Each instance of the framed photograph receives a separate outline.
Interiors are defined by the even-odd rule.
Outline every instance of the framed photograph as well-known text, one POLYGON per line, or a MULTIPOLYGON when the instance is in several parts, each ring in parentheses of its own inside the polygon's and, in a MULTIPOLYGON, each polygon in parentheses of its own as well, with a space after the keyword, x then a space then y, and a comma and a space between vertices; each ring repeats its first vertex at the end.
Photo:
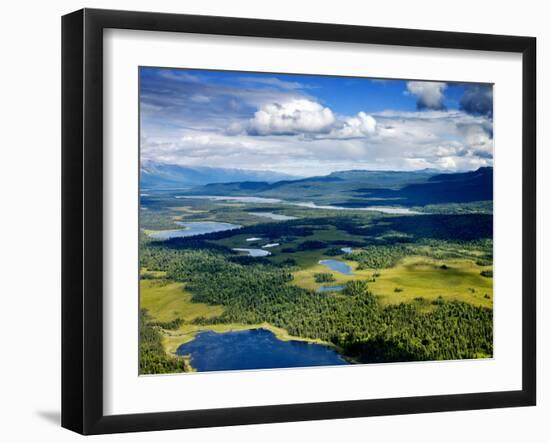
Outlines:
POLYGON ((62 236, 62 426, 83 434, 93 434, 536 405, 536 397, 536 215, 535 147, 536 117, 536 43, 535 38, 233 18, 84 9, 62 17, 62 186, 62 236))

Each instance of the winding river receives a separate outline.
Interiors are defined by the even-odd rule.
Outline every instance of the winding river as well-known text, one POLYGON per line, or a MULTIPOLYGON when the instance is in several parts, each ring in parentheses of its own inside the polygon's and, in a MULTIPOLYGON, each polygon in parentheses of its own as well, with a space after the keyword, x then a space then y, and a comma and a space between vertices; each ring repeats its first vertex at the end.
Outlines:
MULTIPOLYGON (((248 203, 278 204, 282 203, 295 206, 314 209, 337 210, 368 211, 379 212, 388 214, 413 215, 426 214, 403 207, 379 206, 360 207, 354 208, 330 205, 318 205, 313 202, 296 202, 274 198, 255 197, 245 196, 223 196, 201 195, 196 195, 190 196, 180 195, 174 197, 178 199, 204 199, 218 201, 224 201, 248 203)), ((257 213, 253 215, 259 215, 257 213)))

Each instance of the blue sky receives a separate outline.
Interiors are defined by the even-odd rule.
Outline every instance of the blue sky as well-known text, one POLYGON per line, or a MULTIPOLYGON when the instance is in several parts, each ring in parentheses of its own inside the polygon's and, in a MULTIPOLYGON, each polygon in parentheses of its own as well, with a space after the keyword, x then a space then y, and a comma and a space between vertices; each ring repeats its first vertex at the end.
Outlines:
POLYGON ((345 169, 383 169, 406 170, 429 168, 453 170, 467 170, 492 164, 493 148, 492 119, 492 89, 490 85, 303 75, 174 69, 140 67, 141 153, 144 160, 193 166, 204 166, 277 171, 301 176, 323 174, 345 169))

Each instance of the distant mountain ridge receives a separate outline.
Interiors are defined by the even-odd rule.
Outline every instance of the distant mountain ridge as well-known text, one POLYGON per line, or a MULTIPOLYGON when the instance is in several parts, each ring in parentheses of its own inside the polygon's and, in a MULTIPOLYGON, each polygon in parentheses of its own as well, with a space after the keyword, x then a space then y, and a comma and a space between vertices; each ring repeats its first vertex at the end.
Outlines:
POLYGON ((323 203, 331 202, 331 199, 339 199, 352 196, 355 190, 362 187, 388 189, 398 189, 408 184, 425 182, 435 174, 425 171, 372 171, 350 170, 348 171, 337 171, 325 176, 316 176, 293 180, 283 180, 272 183, 265 182, 248 182, 212 183, 199 187, 191 189, 190 193, 197 195, 203 194, 216 195, 245 195, 253 191, 267 197, 277 197, 290 200, 300 200, 307 199, 323 203))
POLYGON ((166 188, 170 189, 179 188, 194 187, 214 183, 240 182, 249 181, 260 181, 270 183, 287 179, 294 179, 299 178, 285 174, 268 171, 261 171, 237 169, 206 167, 196 167, 186 166, 149 161, 143 161, 140 170, 141 189, 153 189, 166 188))
POLYGON ((294 180, 282 180, 271 183, 266 181, 236 181, 228 183, 212 183, 191 189, 189 193, 195 195, 207 195, 230 196, 241 195, 257 196, 290 200, 307 200, 325 204, 352 207, 379 206, 383 205, 420 206, 432 204, 463 203, 493 200, 493 167, 484 167, 474 171, 455 173, 443 173, 431 170, 411 171, 365 171, 355 170, 334 172, 328 175, 294 180))
POLYGON ((452 173, 432 175, 426 183, 417 183, 408 185, 398 190, 365 188, 356 190, 357 197, 387 199, 397 199, 401 205, 410 206, 422 206, 430 204, 453 203, 467 203, 477 201, 493 200, 493 167, 482 167, 477 170, 463 173, 452 173))

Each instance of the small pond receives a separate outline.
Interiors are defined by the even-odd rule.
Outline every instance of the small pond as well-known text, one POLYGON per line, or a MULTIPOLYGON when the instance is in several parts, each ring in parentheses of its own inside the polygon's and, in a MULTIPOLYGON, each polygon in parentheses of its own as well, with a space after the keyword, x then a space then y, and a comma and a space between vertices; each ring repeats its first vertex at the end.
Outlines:
POLYGON ((271 252, 263 249, 249 248, 232 248, 233 251, 240 252, 247 252, 249 256, 254 257, 263 257, 271 255, 271 252))
POLYGON ((349 275, 353 275, 353 274, 351 266, 344 262, 337 260, 332 259, 328 259, 326 260, 320 260, 319 263, 320 264, 328 268, 333 271, 338 272, 342 274, 349 275))

